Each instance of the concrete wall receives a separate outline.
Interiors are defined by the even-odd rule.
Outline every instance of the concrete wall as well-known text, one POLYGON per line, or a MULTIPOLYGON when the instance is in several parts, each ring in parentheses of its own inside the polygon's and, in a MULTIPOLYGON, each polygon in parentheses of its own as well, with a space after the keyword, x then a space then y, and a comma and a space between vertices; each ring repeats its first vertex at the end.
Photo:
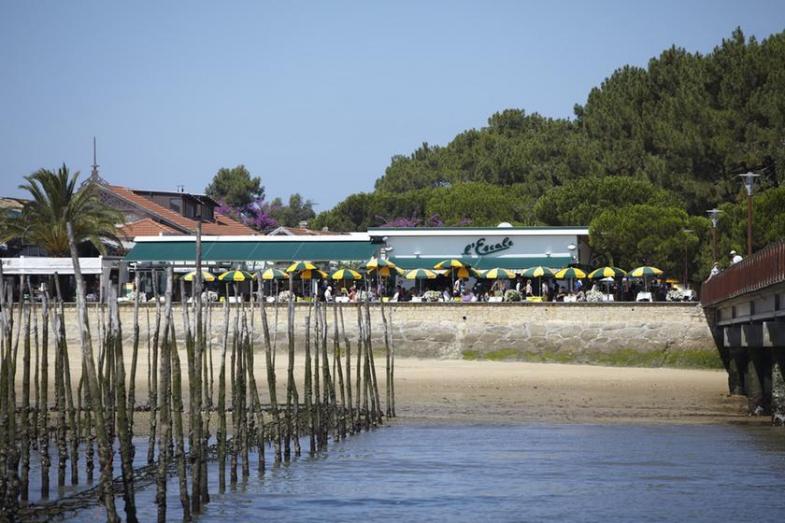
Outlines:
MULTIPOLYGON (((720 366, 710 330, 700 307, 695 304, 450 304, 417 304, 405 303, 385 306, 392 320, 393 339, 397 355, 427 358, 509 359, 542 361, 587 362, 623 365, 662 366, 720 366)), ((214 305, 210 341, 219 348, 223 338, 223 305, 214 305)), ((357 333, 357 306, 343 305, 346 332, 354 343, 357 333)), ((382 326, 379 305, 371 305, 375 349, 383 350, 382 326)), ((148 312, 152 324, 155 317, 154 306, 142 306, 140 313, 142 347, 146 346, 148 312)), ((303 340, 306 305, 297 305, 296 310, 296 338, 299 349, 303 340)), ((286 350, 286 306, 279 307, 278 348, 286 350)), ((71 343, 79 344, 74 308, 67 308, 67 335, 71 343)), ((130 339, 132 320, 132 307, 124 305, 121 310, 124 335, 130 339)), ((178 332, 182 331, 181 308, 175 307, 175 316, 178 332)), ((260 322, 257 310, 256 322, 257 340, 261 346, 260 322)), ((268 312, 272 328, 274 309, 268 305, 268 312)), ((95 333, 95 310, 91 309, 91 322, 95 333)), ((332 336, 332 310, 328 314, 329 329, 332 336)))

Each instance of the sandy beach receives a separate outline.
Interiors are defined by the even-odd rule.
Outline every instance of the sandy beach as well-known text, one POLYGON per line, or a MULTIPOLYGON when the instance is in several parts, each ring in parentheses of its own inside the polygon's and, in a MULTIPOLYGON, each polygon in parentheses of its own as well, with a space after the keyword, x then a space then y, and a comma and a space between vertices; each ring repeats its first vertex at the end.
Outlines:
MULTIPOLYGON (((395 379, 397 422, 460 423, 509 423, 532 422, 583 423, 725 423, 757 422, 763 418, 749 418, 746 414, 746 399, 727 395, 727 373, 717 370, 694 370, 667 368, 609 367, 588 365, 401 358, 396 358, 395 379)), ((148 395, 147 377, 148 373, 147 357, 145 349, 140 355, 136 389, 137 404, 146 404, 148 395)), ((262 401, 268 400, 263 353, 256 352, 255 374, 262 401)), ((285 398, 286 354, 278 353, 276 368, 279 398, 285 398)), ((74 350, 70 354, 72 379, 77 383, 82 357, 74 350)), ((297 352, 295 370, 298 386, 302 392, 303 355, 297 352)), ((376 367, 384 402, 384 358, 376 358, 376 367)), ((138 432, 144 431, 148 417, 145 412, 136 415, 138 432)), ((216 394, 220 352, 214 352, 216 394)), ((130 367, 130 356, 126 350, 127 371, 130 367)), ((180 351, 181 362, 185 363, 185 353, 180 351)))
POLYGON ((565 423, 695 423, 740 422, 750 419, 745 414, 745 399, 727 395, 727 378, 724 371, 659 368, 630 368, 541 363, 403 359, 396 361, 396 392, 397 412, 401 420, 468 423, 475 422, 513 423, 534 421, 565 423))

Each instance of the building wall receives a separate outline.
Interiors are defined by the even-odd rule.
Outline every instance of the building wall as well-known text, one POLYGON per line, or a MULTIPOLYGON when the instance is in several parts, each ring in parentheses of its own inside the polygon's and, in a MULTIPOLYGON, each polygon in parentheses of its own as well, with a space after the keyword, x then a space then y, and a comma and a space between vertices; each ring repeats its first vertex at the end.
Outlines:
MULTIPOLYGON (((503 359, 644 365, 717 366, 719 361, 711 334, 700 307, 692 304, 416 304, 407 303, 384 306, 392 325, 393 343, 397 355, 423 358, 468 359, 503 359)), ((217 350, 224 340, 222 305, 214 305, 209 340, 217 350)), ((357 326, 357 306, 345 304, 342 308, 347 334, 356 348, 357 326)), ((371 305, 374 348, 380 352, 384 349, 379 305, 371 305)), ((284 305, 279 307, 278 346, 280 351, 287 350, 286 309, 284 305)), ((78 347, 78 332, 73 307, 66 310, 67 335, 73 347, 78 347)), ((143 306, 141 310, 141 346, 146 350, 147 316, 154 325, 155 306, 143 306)), ((298 305, 296 309, 296 342, 299 349, 304 339, 304 320, 308 306, 298 305)), ((132 306, 122 306, 121 311, 124 332, 130 344, 132 306)), ((178 333, 182 333, 182 313, 178 305, 174 312, 178 333)), ((262 350, 258 311, 255 319, 257 347, 262 350)), ((333 311, 328 310, 328 332, 333 333, 333 311)), ((271 329, 274 323, 274 308, 267 307, 271 329)), ((91 314, 94 334, 96 331, 94 305, 91 314)))

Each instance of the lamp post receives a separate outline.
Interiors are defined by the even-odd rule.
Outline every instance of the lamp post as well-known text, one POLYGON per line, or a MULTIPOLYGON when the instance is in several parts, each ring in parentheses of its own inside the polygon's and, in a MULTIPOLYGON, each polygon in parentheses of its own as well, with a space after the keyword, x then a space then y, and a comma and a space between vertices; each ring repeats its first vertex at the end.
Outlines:
POLYGON ((683 274, 685 289, 689 289, 688 276, 688 235, 694 232, 693 230, 684 228, 686 229, 682 229, 682 233, 685 235, 684 250, 684 270, 683 274))
POLYGON ((714 208, 706 211, 710 218, 712 223, 712 241, 713 261, 716 262, 718 261, 717 245, 717 231, 718 225, 719 215, 722 211, 716 208, 714 208))
POLYGON ((577 261, 576 259, 575 252, 577 247, 574 243, 570 243, 567 247, 570 253, 571 261, 571 263, 575 263, 577 261))
POLYGON ((746 172, 748 173, 739 175, 742 179, 747 193, 747 252, 748 256, 752 254, 752 196, 755 178, 759 177, 759 175, 751 172, 746 172))

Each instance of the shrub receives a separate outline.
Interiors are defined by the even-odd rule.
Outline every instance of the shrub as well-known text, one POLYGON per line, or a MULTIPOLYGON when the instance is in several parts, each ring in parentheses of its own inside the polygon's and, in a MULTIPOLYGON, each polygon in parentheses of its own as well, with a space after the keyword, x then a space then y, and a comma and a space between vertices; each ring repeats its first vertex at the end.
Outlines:
POLYGON ((430 290, 425 292, 423 296, 424 300, 424 301, 433 303, 434 302, 439 302, 442 296, 440 292, 434 290, 430 290))
POLYGON ((508 289, 504 294, 504 301, 513 302, 520 302, 522 299, 521 293, 514 289, 508 289))

